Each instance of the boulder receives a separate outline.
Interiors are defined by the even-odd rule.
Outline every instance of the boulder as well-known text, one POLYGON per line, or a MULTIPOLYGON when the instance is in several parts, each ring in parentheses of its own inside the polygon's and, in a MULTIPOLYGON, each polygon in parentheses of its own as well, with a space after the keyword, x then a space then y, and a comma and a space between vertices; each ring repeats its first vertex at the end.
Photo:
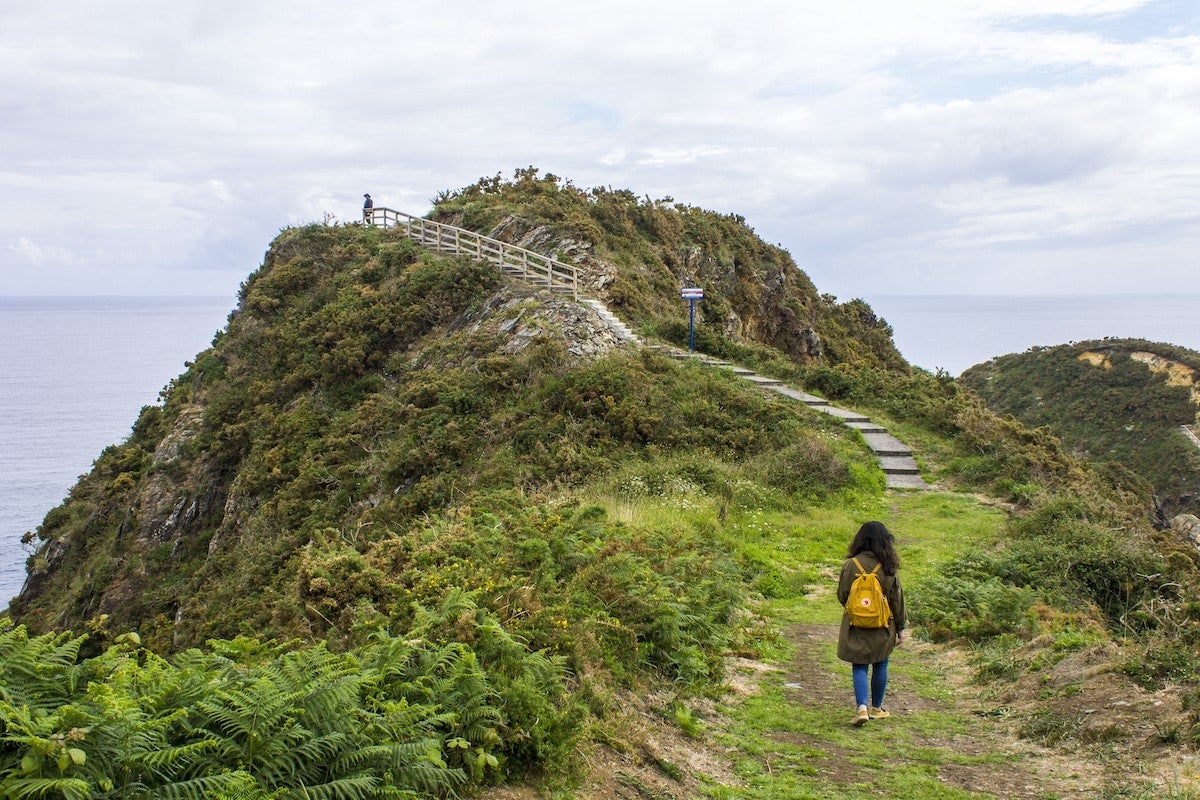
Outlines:
POLYGON ((1191 514, 1180 514, 1172 518, 1170 525, 1171 529, 1178 534, 1180 538, 1200 550, 1200 519, 1191 514))

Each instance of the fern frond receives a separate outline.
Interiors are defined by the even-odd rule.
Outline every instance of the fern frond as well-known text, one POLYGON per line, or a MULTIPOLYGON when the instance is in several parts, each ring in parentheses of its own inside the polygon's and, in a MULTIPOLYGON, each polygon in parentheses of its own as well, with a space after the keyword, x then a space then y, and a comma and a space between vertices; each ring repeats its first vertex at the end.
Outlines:
POLYGON ((303 786, 303 796, 312 800, 370 800, 376 796, 376 789, 379 783, 379 779, 371 776, 361 776, 350 778, 338 779, 320 784, 303 786))
POLYGON ((90 786, 86 781, 75 778, 48 778, 29 777, 25 778, 9 778, 4 781, 3 787, 7 796, 13 800, 29 800, 35 798, 61 797, 65 800, 86 800, 90 795, 90 786))
POLYGON ((164 784, 154 788, 154 797, 163 800, 210 800, 221 796, 238 797, 267 797, 266 793, 258 782, 246 772, 238 771, 213 775, 203 776, 184 781, 164 784))
POLYGON ((136 771, 148 773, 166 781, 185 773, 192 767, 218 748, 218 744, 210 739, 202 740, 174 746, 165 746, 155 749, 148 749, 132 755, 126 762, 128 767, 136 771))
POLYGON ((80 649, 87 637, 74 637, 68 633, 43 635, 31 638, 23 625, 0 633, 0 696, 9 698, 14 705, 27 705, 38 708, 52 708, 68 701, 78 688, 80 673, 77 663, 80 649))
POLYGON ((410 742, 371 745, 343 754, 332 764, 331 769, 335 774, 343 775, 370 768, 377 768, 381 771, 394 770, 422 761, 431 750, 436 750, 439 746, 438 740, 426 738, 410 742))

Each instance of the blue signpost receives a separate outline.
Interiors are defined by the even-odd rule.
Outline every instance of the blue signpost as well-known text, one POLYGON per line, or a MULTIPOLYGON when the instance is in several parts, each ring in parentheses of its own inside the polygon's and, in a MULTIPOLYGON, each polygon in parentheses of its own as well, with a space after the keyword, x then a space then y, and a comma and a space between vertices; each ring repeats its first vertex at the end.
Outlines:
POLYGON ((696 301, 703 298, 703 289, 695 287, 681 289, 681 298, 689 300, 689 351, 694 353, 694 314, 696 301))

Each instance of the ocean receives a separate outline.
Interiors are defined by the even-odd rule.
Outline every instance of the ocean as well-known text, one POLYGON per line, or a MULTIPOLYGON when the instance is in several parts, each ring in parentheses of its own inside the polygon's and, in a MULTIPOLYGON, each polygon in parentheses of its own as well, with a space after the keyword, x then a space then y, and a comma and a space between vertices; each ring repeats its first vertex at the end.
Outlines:
POLYGON ((22 534, 37 527, 46 513, 58 504, 106 446, 126 440, 142 406, 157 403, 159 391, 186 369, 184 363, 209 346, 235 304, 234 298, 209 297, 67 298, 30 298, 0 297, 0 607, 6 606, 22 587, 28 553, 21 543, 22 534))
MULTIPOLYGON (((175 297, 171 298, 0 298, 0 605, 5 605, 22 587, 27 552, 19 541, 25 532, 35 529, 48 511, 57 505, 105 447, 125 440, 142 406, 157 403, 159 391, 186 368, 184 363, 209 346, 215 333, 223 327, 235 301, 218 297, 175 297)), ((899 351, 914 365, 955 375, 978 362, 1038 345, 1053 345, 1108 336, 1149 339, 1200 350, 1200 327, 1195 321, 1200 295, 1068 297, 908 296, 863 297, 892 326, 899 351)))
POLYGON ((1032 347, 1106 338, 1137 338, 1177 345, 1200 351, 1200 295, 1048 296, 939 296, 890 296, 864 297, 874 311, 891 325, 896 346, 909 363, 933 372, 939 369, 956 376, 972 366, 1001 355, 1023 352, 1032 347))

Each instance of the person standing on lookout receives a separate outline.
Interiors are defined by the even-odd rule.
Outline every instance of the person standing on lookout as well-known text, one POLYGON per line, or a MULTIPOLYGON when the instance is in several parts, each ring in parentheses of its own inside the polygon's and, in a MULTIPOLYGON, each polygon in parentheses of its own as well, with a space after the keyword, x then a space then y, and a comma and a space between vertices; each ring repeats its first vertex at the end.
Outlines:
POLYGON ((373 200, 369 194, 365 193, 364 195, 363 214, 364 221, 368 223, 373 223, 373 200))
POLYGON ((906 620, 904 597, 898 573, 900 565, 892 534, 882 522, 872 521, 863 524, 852 540, 840 574, 837 592, 838 599, 845 609, 840 628, 837 653, 839 659, 851 663, 856 709, 853 725, 857 727, 873 720, 890 716, 883 706, 888 677, 888 661, 892 650, 904 640, 906 620))

